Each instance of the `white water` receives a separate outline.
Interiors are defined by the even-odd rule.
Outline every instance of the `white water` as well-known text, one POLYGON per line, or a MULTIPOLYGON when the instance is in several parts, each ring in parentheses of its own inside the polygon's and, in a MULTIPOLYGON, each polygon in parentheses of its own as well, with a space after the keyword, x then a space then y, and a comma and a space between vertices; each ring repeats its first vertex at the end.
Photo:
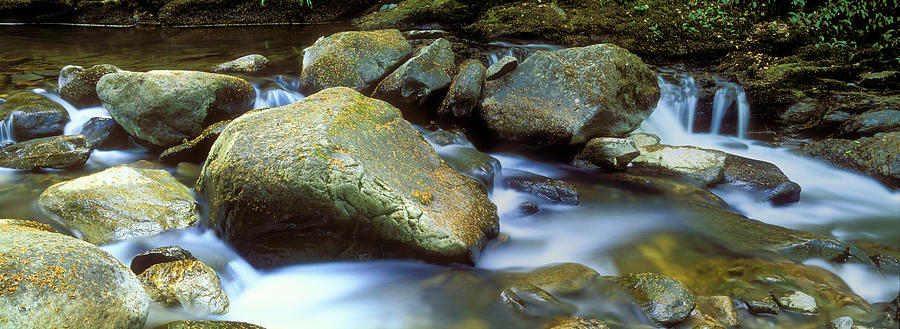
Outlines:
POLYGON ((13 143, 14 141, 13 128, 13 124, 14 120, 13 115, 17 112, 12 112, 8 117, 0 119, 0 144, 7 143, 13 143))
POLYGON ((553 51, 565 48, 560 46, 547 44, 517 44, 506 42, 492 42, 487 44, 492 48, 486 55, 488 61, 488 65, 492 65, 497 62, 502 58, 508 56, 513 56, 520 62, 524 61, 527 57, 536 52, 541 50, 548 51, 553 51))
POLYGON ((57 93, 48 92, 43 89, 38 88, 31 91, 37 94, 49 99, 65 108, 70 118, 70 122, 64 127, 64 135, 73 135, 80 134, 84 124, 92 118, 97 117, 104 117, 109 119, 110 115, 106 109, 102 107, 92 107, 79 109, 63 99, 57 93))

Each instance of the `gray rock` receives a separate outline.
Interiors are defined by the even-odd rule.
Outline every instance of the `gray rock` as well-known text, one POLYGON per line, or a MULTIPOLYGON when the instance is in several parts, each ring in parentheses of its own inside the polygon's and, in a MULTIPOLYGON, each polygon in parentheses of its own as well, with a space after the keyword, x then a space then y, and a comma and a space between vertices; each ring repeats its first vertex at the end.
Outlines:
POLYGON ((883 71, 877 72, 865 73, 861 75, 861 80, 858 84, 861 86, 869 88, 876 88, 880 89, 885 88, 887 89, 894 88, 900 83, 900 74, 896 71, 883 71))
POLYGON ((91 150, 83 135, 69 135, 34 139, 10 145, 0 149, 0 167, 19 169, 28 169, 49 168, 62 169, 82 166, 90 158, 91 150))
POLYGON ((812 142, 802 147, 799 152, 806 155, 822 159, 835 165, 863 172, 874 177, 889 186, 896 188, 900 187, 900 157, 896 156, 900 153, 900 132, 881 133, 871 137, 866 137, 856 140, 828 139, 812 142))
POLYGON ((93 245, 71 237, 23 225, 10 225, 0 222, 0 268, 3 296, 0 300, 0 317, 7 328, 62 328, 139 329, 144 327, 149 309, 149 299, 135 276, 114 257, 93 245))
POLYGON ((132 144, 127 133, 115 120, 108 118, 95 117, 87 121, 83 126, 81 131, 91 148, 104 150, 129 148, 132 144))
POLYGON ((198 137, 208 123, 237 117, 252 108, 255 92, 254 88, 245 80, 227 75, 190 71, 168 71, 124 72, 105 74, 96 85, 99 97, 114 119, 131 135, 161 147, 169 147, 179 143, 183 140, 198 137))
POLYGON ((62 135, 65 126, 70 120, 68 113, 61 105, 57 104, 42 96, 29 92, 20 92, 9 97, 6 102, 0 104, 0 121, 12 120, 12 136, 14 140, 19 142, 37 138, 62 135))
POLYGON ((591 139, 580 153, 575 158, 576 163, 585 161, 595 166, 609 170, 620 170, 626 168, 629 163, 635 158, 641 154, 637 149, 633 141, 629 139, 605 137, 591 139))
POLYGON ((488 81, 495 80, 506 74, 515 70, 518 66, 518 59, 513 56, 505 56, 489 67, 487 69, 485 73, 486 79, 488 81))
POLYGON ((167 307, 179 307, 192 311, 197 311, 209 314, 224 314, 228 312, 229 302, 226 294, 221 287, 220 279, 213 269, 201 262, 194 260, 178 260, 170 262, 159 263, 151 266, 138 277, 151 299, 167 307))
POLYGON ((814 298, 800 291, 789 291, 784 293, 776 293, 775 298, 776 303, 782 308, 789 311, 797 312, 807 314, 815 314, 818 310, 817 304, 814 298))
POLYGON ((205 160, 213 144, 231 120, 226 120, 215 123, 206 128, 198 137, 167 149, 160 153, 159 161, 169 163, 176 163, 186 161, 199 163, 205 160))
POLYGON ((522 202, 519 206, 519 210, 521 214, 525 215, 529 215, 534 214, 540 211, 540 209, 538 205, 533 202, 527 201, 526 202, 522 202))
POLYGON ((135 237, 150 236, 170 230, 186 228, 195 224, 199 219, 198 209, 191 191, 172 177, 167 171, 135 168, 124 165, 110 168, 100 172, 50 186, 40 195, 39 204, 43 210, 56 217, 73 230, 79 232, 84 240, 99 245, 135 237))
POLYGON ((694 294, 681 282, 669 277, 654 273, 631 273, 620 277, 618 281, 620 285, 631 292, 632 297, 650 319, 656 323, 668 327, 675 326, 688 318, 695 305, 694 294))
POLYGON ((900 110, 884 110, 880 111, 868 112, 853 117, 845 122, 839 129, 838 135, 843 137, 854 138, 871 136, 879 133, 900 130, 900 110))
POLYGON ((501 166, 498 160, 487 154, 470 147, 458 146, 442 148, 437 152, 445 162, 452 168, 458 172, 469 177, 476 179, 486 187, 487 191, 492 191, 495 184, 495 177, 500 174, 501 166))
POLYGON ((565 49, 552 52, 541 51, 529 57, 516 70, 497 79, 485 83, 480 113, 482 122, 498 138, 528 145, 543 146, 562 143, 569 144, 579 144, 595 137, 614 137, 623 136, 635 129, 651 112, 659 97, 659 88, 655 74, 636 56, 617 46, 605 44, 565 49))
POLYGON ((246 252, 285 242, 288 237, 304 237, 308 242, 310 233, 328 232, 327 240, 340 245, 328 246, 321 243, 299 246, 296 254, 315 248, 326 259, 353 252, 349 248, 366 249, 365 254, 376 258, 384 253, 440 261, 474 262, 487 239, 498 234, 498 220, 495 208, 478 182, 458 173, 442 162, 434 150, 408 122, 402 119, 399 110, 382 101, 371 99, 349 88, 331 88, 312 95, 297 103, 244 115, 229 124, 215 143, 203 168, 197 188, 210 199, 210 225, 218 229, 225 240, 235 242, 238 249, 246 252), (341 245, 347 241, 353 241, 353 245, 341 245), (347 238, 334 240, 334 236, 347 238))
POLYGON ((636 148, 639 148, 656 145, 660 143, 660 137, 656 135, 647 133, 636 133, 628 135, 624 138, 630 140, 634 143, 636 148))
POLYGON ((403 108, 412 105, 422 105, 436 91, 446 88, 451 82, 450 74, 454 64, 454 56, 450 42, 445 39, 441 38, 419 50, 416 55, 408 60, 379 83, 373 92, 372 97, 384 100, 396 106, 403 108))
POLYGON ((305 94, 309 95, 330 87, 348 87, 360 92, 369 90, 375 86, 378 81, 403 61, 412 55, 413 50, 398 30, 380 30, 362 32, 354 31, 342 32, 321 38, 312 45, 304 50, 301 77, 301 91, 305 94))
POLYGON ((181 260, 196 260, 196 258, 189 252, 177 246, 164 246, 145 251, 135 256, 131 261, 130 268, 136 275, 139 275, 151 266, 157 264, 181 260))
POLYGON ((99 64, 84 70, 81 66, 75 66, 69 65, 62 68, 59 73, 57 91, 60 97, 77 107, 82 107, 99 106, 101 103, 97 93, 96 86, 101 77, 106 74, 119 72, 121 71, 117 66, 106 64, 99 64))
POLYGON ((503 171, 503 181, 505 187, 516 190, 520 192, 528 193, 546 202, 570 205, 576 205, 579 203, 577 190, 573 185, 567 182, 524 171, 512 169, 507 169, 503 171))
POLYGON ((848 316, 843 316, 845 317, 840 317, 833 320, 826 324, 826 329, 853 329, 853 322, 854 322, 852 318, 848 316))
POLYGON ((438 114, 443 117, 448 118, 468 118, 478 103, 480 99, 485 78, 485 67, 480 61, 473 59, 469 59, 460 65, 460 70, 450 87, 445 98, 438 109, 438 114))
POLYGON ((214 73, 249 73, 261 71, 270 64, 270 61, 262 55, 256 54, 250 54, 228 62, 219 64, 211 68, 210 71, 214 73))

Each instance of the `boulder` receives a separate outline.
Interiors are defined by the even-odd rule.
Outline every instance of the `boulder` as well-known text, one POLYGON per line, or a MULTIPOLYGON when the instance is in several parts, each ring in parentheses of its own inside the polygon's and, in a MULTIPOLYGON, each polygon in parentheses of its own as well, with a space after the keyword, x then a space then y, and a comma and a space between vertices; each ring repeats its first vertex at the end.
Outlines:
POLYGON ((128 134, 113 118, 95 117, 90 119, 82 126, 81 133, 85 138, 92 149, 108 150, 113 149, 126 149, 133 146, 128 134))
MULTIPOLYGON (((349 88, 331 88, 310 96, 299 102, 244 115, 229 124, 215 143, 202 170, 197 188, 210 199, 210 225, 216 228, 225 240, 232 241, 240 251, 246 252, 269 243, 310 242, 309 234, 328 232, 323 238, 335 243, 335 257, 352 247, 358 250, 369 248, 367 255, 391 254, 437 261, 474 262, 487 239, 496 235, 498 230, 496 207, 491 203, 481 185, 448 167, 416 130, 401 117, 399 110, 382 101, 371 99, 349 88)), ((327 248, 323 242, 312 245, 302 245, 300 249, 327 248)))
POLYGON ((453 146, 440 149, 438 153, 445 162, 453 169, 462 174, 477 180, 485 186, 488 191, 492 191, 495 184, 495 178, 500 175, 501 165, 498 160, 487 154, 470 147, 458 146, 453 146))
POLYGON ((46 189, 40 196, 39 203, 43 210, 50 214, 75 231, 79 232, 84 240, 99 245, 123 240, 134 237, 149 236, 171 230, 186 228, 195 224, 199 219, 198 208, 191 191, 172 177, 167 171, 161 170, 133 168, 123 165, 72 180, 55 184, 46 189))
POLYGON ((454 56, 450 42, 441 37, 429 45, 420 49, 415 56, 408 60, 381 81, 374 90, 372 97, 385 100, 394 105, 403 108, 420 105, 429 99, 432 94, 447 87, 451 81, 450 74, 454 64, 454 56))
POLYGON ((216 321, 208 320, 204 321, 186 320, 181 320, 179 321, 171 322, 165 325, 157 327, 156 329, 265 329, 263 327, 243 322, 229 321, 216 321))
POLYGON ((260 71, 270 64, 270 62, 265 56, 257 54, 250 54, 231 61, 219 64, 211 68, 210 71, 214 73, 251 73, 260 71))
POLYGON ((255 98, 255 90, 246 80, 226 75, 192 71, 165 71, 131 72, 124 71, 104 75, 97 84, 98 96, 113 118, 131 135, 160 147, 172 146, 184 140, 199 136, 205 127, 211 123, 236 117, 251 109, 255 98))
POLYGON ((34 139, 4 147, 0 151, 0 167, 31 170, 29 169, 49 168, 62 169, 82 166, 90 158, 91 150, 83 135, 69 135, 34 139))
POLYGON ((213 269, 201 262, 194 260, 178 260, 176 261, 154 264, 141 273, 138 277, 151 299, 167 307, 180 307, 192 311, 198 311, 210 314, 224 314, 228 312, 229 302, 226 293, 222 290, 219 278, 213 269))
POLYGON ((647 133, 634 133, 625 137, 626 139, 631 140, 634 144, 636 148, 640 148, 659 144, 661 140, 659 136, 653 134, 647 133))
POLYGON ((688 318, 695 305, 695 299, 693 293, 682 283, 675 279, 655 273, 632 273, 619 277, 618 281, 620 285, 631 292, 632 297, 650 319, 659 325, 670 327, 677 325, 688 318))
POLYGON ((8 225, 0 222, 0 284, 3 290, 0 294, 0 317, 5 328, 96 328, 101 329, 144 328, 149 310, 149 300, 136 277, 115 258, 94 245, 68 236, 23 225, 8 225))
POLYGON ((58 80, 57 91, 60 97, 77 107, 82 107, 99 106, 101 102, 97 94, 96 86, 101 77, 107 74, 121 71, 117 66, 106 64, 95 65, 87 69, 77 66, 70 65, 63 67, 60 71, 58 80))
POLYGON ((866 137, 856 140, 828 139, 812 142, 800 148, 799 152, 803 154, 824 160, 838 166, 863 172, 874 177, 889 186, 900 189, 900 157, 896 156, 900 153, 900 132, 878 134, 871 137, 866 137))
POLYGON ((847 138, 854 138, 871 136, 879 133, 896 131, 900 130, 900 110, 881 110, 861 114, 853 117, 842 124, 839 129, 838 135, 847 138))
POLYGON ((413 51, 411 47, 398 30, 380 30, 364 32, 354 31, 342 32, 321 38, 312 45, 304 50, 301 77, 301 92, 308 95, 330 87, 348 87, 360 92, 368 91, 375 86, 377 82, 406 59, 412 55, 413 51))
POLYGON ((486 69, 485 76, 487 81, 495 80, 506 74, 515 70, 518 66, 518 59, 513 56, 505 56, 492 65, 486 69))
POLYGON ((177 246, 164 246, 145 251, 135 256, 131 261, 130 268, 136 275, 139 275, 152 265, 168 262, 183 260, 196 260, 196 258, 189 252, 177 246))
POLYGON ((635 145, 633 140, 621 138, 602 137, 591 139, 585 146, 583 150, 575 157, 575 164, 588 164, 608 170, 620 170, 626 168, 629 163, 640 154, 635 145))
POLYGON ((468 118, 478 103, 480 99, 485 78, 485 67, 480 61, 473 59, 469 59, 462 63, 458 73, 451 84, 446 96, 438 110, 439 115, 446 118, 468 118))
POLYGON ((19 142, 37 138, 62 135, 65 126, 70 120, 68 113, 61 105, 57 104, 42 96, 29 92, 21 92, 11 96, 4 103, 0 103, 0 121, 12 120, 11 124, 13 140, 19 142))
POLYGON ((565 49, 551 52, 540 51, 523 61, 516 70, 496 80, 485 82, 484 97, 481 104, 481 118, 486 127, 499 138, 528 145, 544 146, 555 144, 579 144, 595 137, 619 137, 631 132, 650 114, 659 97, 659 88, 655 74, 636 56, 617 46, 605 44, 565 49))
POLYGON ((159 158, 160 162, 175 163, 186 161, 201 163, 205 160, 213 144, 231 120, 216 122, 205 129, 200 135, 193 139, 167 149, 160 153, 159 158))
POLYGON ((529 172, 512 169, 507 169, 503 171, 503 177, 504 187, 521 192, 530 194, 545 202, 572 205, 578 205, 578 193, 575 187, 571 184, 562 180, 554 179, 529 172))

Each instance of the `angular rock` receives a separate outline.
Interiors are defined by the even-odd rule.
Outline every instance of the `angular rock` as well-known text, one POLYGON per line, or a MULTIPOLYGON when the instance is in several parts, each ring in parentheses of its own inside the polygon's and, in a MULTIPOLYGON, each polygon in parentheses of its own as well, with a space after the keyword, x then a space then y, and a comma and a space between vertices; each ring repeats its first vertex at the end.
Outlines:
POLYGON ((727 296, 696 296, 695 300, 696 308, 702 313, 712 316, 715 320, 723 325, 730 327, 736 327, 740 325, 740 316, 735 309, 731 298, 727 296))
POLYGON ((853 319, 848 316, 843 316, 845 317, 840 317, 831 321, 826 324, 826 329, 853 329, 853 319))
POLYGON ((631 273, 620 277, 618 281, 621 286, 629 290, 633 298, 651 320, 660 325, 669 327, 679 324, 689 316, 695 305, 694 294, 682 283, 675 279, 654 273, 631 273))
POLYGON ((135 168, 123 165, 107 169, 101 172, 53 185, 46 189, 40 196, 39 203, 43 210, 56 217, 69 227, 79 232, 84 240, 99 245, 135 237, 150 236, 170 230, 186 228, 195 224, 199 219, 198 209, 191 191, 172 177, 167 171, 135 168))
POLYGON ((91 150, 83 135, 69 135, 34 139, 10 145, 0 149, 0 167, 31 170, 31 169, 48 168, 62 169, 82 166, 90 158, 91 150))
POLYGON ((37 138, 62 135, 64 127, 70 120, 68 113, 61 105, 57 104, 42 96, 29 92, 21 92, 11 96, 4 103, 0 103, 0 121, 12 120, 11 124, 13 141, 21 142, 37 138))
POLYGON ((304 50, 301 77, 301 90, 304 94, 309 95, 330 87, 348 87, 360 92, 364 92, 374 87, 377 82, 405 59, 412 55, 413 50, 398 30, 379 30, 363 32, 353 31, 336 33, 330 36, 321 38, 312 45, 304 50))
POLYGON ((199 163, 205 160, 213 144, 231 120, 226 120, 215 123, 206 128, 198 137, 167 149, 160 153, 159 161, 169 163, 176 163, 186 161, 199 163))
POLYGON ((86 242, 64 235, 33 228, 26 225, 7 225, 0 222, 0 286, 3 290, 0 294, 0 314, 4 327, 15 328, 59 328, 142 329, 148 317, 149 299, 135 276, 116 259, 104 251, 86 242))
MULTIPOLYGON (((229 124, 216 142, 203 168, 197 188, 210 199, 210 225, 218 229, 224 239, 237 243, 238 249, 247 252, 250 247, 242 248, 240 241, 254 241, 253 246, 266 246, 267 241, 282 244, 285 239, 325 231, 331 238, 352 234, 352 239, 329 240, 338 244, 353 240, 355 250, 368 248, 376 256, 384 253, 440 261, 474 262, 487 239, 498 234, 498 220, 495 207, 477 182, 456 172, 442 162, 433 149, 409 123, 401 118, 399 110, 382 101, 368 98, 349 88, 331 88, 310 96, 297 103, 244 115, 229 124)), ((336 245, 337 250, 348 250, 349 245, 336 245)), ((313 248, 320 250, 330 247, 320 243, 313 248)), ((313 247, 305 244, 301 249, 313 247)))
POLYGON ((516 70, 496 80, 485 82, 484 97, 481 104, 481 118, 486 127, 499 138, 527 145, 578 144, 595 137, 616 137, 625 135, 635 129, 651 112, 659 97, 659 88, 655 74, 636 56, 614 45, 602 44, 586 47, 565 49, 552 52, 540 51, 522 62, 516 70))
POLYGON ((187 320, 181 320, 179 321, 171 322, 163 326, 158 327, 155 329, 265 329, 263 327, 243 322, 229 321, 215 321, 207 320, 203 321, 187 320))
POLYGON ((485 76, 487 81, 495 80, 506 74, 515 70, 518 66, 518 59, 513 56, 505 56, 487 68, 485 72, 485 76))
POLYGON ((807 314, 813 314, 817 313, 818 307, 814 298, 800 291, 794 291, 781 294, 776 294, 775 299, 776 303, 782 308, 789 311, 797 312, 807 314))
POLYGON ((376 87, 372 95, 373 98, 381 99, 402 108, 412 105, 421 105, 435 92, 448 86, 451 81, 450 74, 454 64, 454 56, 450 42, 441 37, 429 45, 419 50, 415 56, 411 58, 382 80, 376 87))
POLYGON ((801 188, 799 184, 793 182, 774 164, 767 162, 728 154, 722 168, 722 179, 721 183, 743 187, 760 193, 767 199, 775 204, 784 204, 798 201, 800 197, 801 188))
POLYGON ((889 186, 900 189, 900 157, 896 156, 900 153, 900 132, 891 132, 863 138, 856 140, 826 139, 810 143, 802 147, 798 152, 827 161, 837 166, 843 167, 862 172, 872 176, 889 186))
POLYGON ((63 67, 60 71, 58 80, 57 91, 60 97, 77 107, 84 107, 99 106, 101 102, 97 94, 96 86, 101 77, 106 74, 119 72, 121 71, 117 66, 106 64, 99 64, 84 70, 81 66, 76 66, 70 65, 63 67))
POLYGON ((183 140, 197 137, 208 124, 236 117, 251 109, 254 101, 255 89, 245 80, 227 75, 190 71, 165 71, 131 72, 122 71, 105 75, 97 83, 97 94, 114 119, 131 135, 161 147, 173 146, 183 140))
POLYGON ((503 178, 504 186, 524 193, 528 193, 546 202, 570 205, 576 205, 579 203, 577 190, 573 185, 567 182, 524 171, 512 169, 507 169, 503 171, 503 178))
POLYGON ((130 268, 136 275, 139 275, 151 266, 162 263, 183 260, 197 260, 191 253, 177 246, 164 246, 145 251, 135 256, 131 261, 130 268))
POLYGON ((620 170, 626 168, 629 163, 635 158, 641 154, 637 149, 633 141, 628 139, 620 138, 601 137, 591 139, 585 146, 583 150, 575 157, 575 163, 584 162, 609 170, 620 170))
POLYGON ((882 111, 867 112, 853 117, 845 122, 839 129, 838 135, 847 138, 854 138, 871 136, 878 133, 895 131, 900 130, 900 110, 880 110, 882 111))
POLYGON ((438 153, 445 162, 453 169, 462 174, 477 180, 485 186, 488 191, 492 191, 495 184, 495 179, 500 173, 502 169, 499 161, 491 156, 471 147, 457 146, 439 149, 438 153))
POLYGON ((178 261, 159 263, 151 266, 138 277, 151 299, 167 307, 181 307, 188 310, 204 312, 210 314, 224 314, 228 312, 229 302, 226 293, 222 290, 219 278, 213 269, 201 262, 194 260, 178 260, 178 261))
POLYGON ((210 71, 214 73, 249 73, 261 71, 271 63, 265 56, 257 54, 250 54, 228 62, 219 64, 211 68, 210 71))
POLYGON ((110 150, 111 149, 128 148, 131 144, 128 133, 116 122, 111 118, 96 117, 88 120, 82 127, 81 133, 85 138, 92 149, 110 150))
POLYGON ((480 61, 473 59, 469 59, 461 64, 459 72, 452 82, 445 98, 438 109, 438 113, 441 117, 450 118, 468 118, 478 103, 480 99, 485 78, 485 67, 480 61))

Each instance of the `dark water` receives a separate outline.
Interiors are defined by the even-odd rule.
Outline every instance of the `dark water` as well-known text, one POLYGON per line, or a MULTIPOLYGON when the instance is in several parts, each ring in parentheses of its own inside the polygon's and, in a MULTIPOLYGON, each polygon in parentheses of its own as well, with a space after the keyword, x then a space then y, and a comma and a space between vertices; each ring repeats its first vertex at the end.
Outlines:
MULTIPOLYGON (((148 327, 171 320, 208 318, 245 321, 273 328, 539 328, 561 314, 600 318, 615 328, 633 328, 651 323, 633 306, 612 301, 595 291, 573 296, 560 296, 560 308, 538 308, 528 316, 510 310, 498 297, 504 273, 525 271, 562 262, 582 263, 604 275, 617 275, 634 271, 654 271, 676 276, 692 275, 689 270, 705 263, 717 264, 755 256, 727 251, 695 227, 682 224, 701 214, 685 210, 679 197, 635 187, 589 171, 573 170, 562 164, 544 163, 512 154, 494 154, 506 168, 527 170, 573 182, 580 191, 580 206, 541 205, 542 211, 532 216, 522 216, 516 209, 519 202, 533 200, 527 195, 499 188, 491 195, 500 212, 503 237, 490 243, 476 267, 434 265, 411 261, 341 262, 301 265, 262 270, 252 268, 209 230, 197 228, 103 246, 126 264, 135 253, 157 246, 177 243, 217 270, 231 301, 231 311, 223 317, 212 317, 175 310, 152 309, 148 327)), ((166 29, 101 28, 21 25, 0 27, 0 96, 41 88, 53 93, 59 69, 66 65, 114 64, 125 70, 178 69, 206 71, 210 66, 252 53, 265 54, 273 63, 264 73, 246 77, 264 93, 270 81, 281 81, 278 97, 259 97, 256 107, 273 106, 302 97, 289 81, 300 72, 300 51, 320 37, 350 28, 342 25, 316 25, 300 27, 234 27, 166 29)), ((661 115, 685 102, 677 97, 665 97, 644 129, 662 135, 664 143, 705 145, 776 163, 805 189, 799 204, 776 208, 735 191, 714 190, 738 212, 765 222, 835 237, 846 242, 870 240, 894 246, 900 246, 900 195, 867 178, 742 139, 694 134, 661 115), (741 146, 730 150, 721 145, 735 144, 741 146)), ((25 172, 0 169, 0 218, 34 219, 54 223, 35 205, 39 194, 48 186, 120 164, 156 158, 142 148, 128 151, 95 152, 84 169, 25 172)), ((878 272, 862 264, 834 265, 821 259, 805 262, 834 272, 870 303, 885 302, 896 296, 900 285, 897 272, 878 272)), ((782 312, 779 316, 757 317, 740 308, 744 328, 818 328, 839 314, 830 310, 815 317, 782 312)), ((506 49, 497 54, 520 54, 506 49)), ((163 167, 178 175, 176 167, 163 167)))

